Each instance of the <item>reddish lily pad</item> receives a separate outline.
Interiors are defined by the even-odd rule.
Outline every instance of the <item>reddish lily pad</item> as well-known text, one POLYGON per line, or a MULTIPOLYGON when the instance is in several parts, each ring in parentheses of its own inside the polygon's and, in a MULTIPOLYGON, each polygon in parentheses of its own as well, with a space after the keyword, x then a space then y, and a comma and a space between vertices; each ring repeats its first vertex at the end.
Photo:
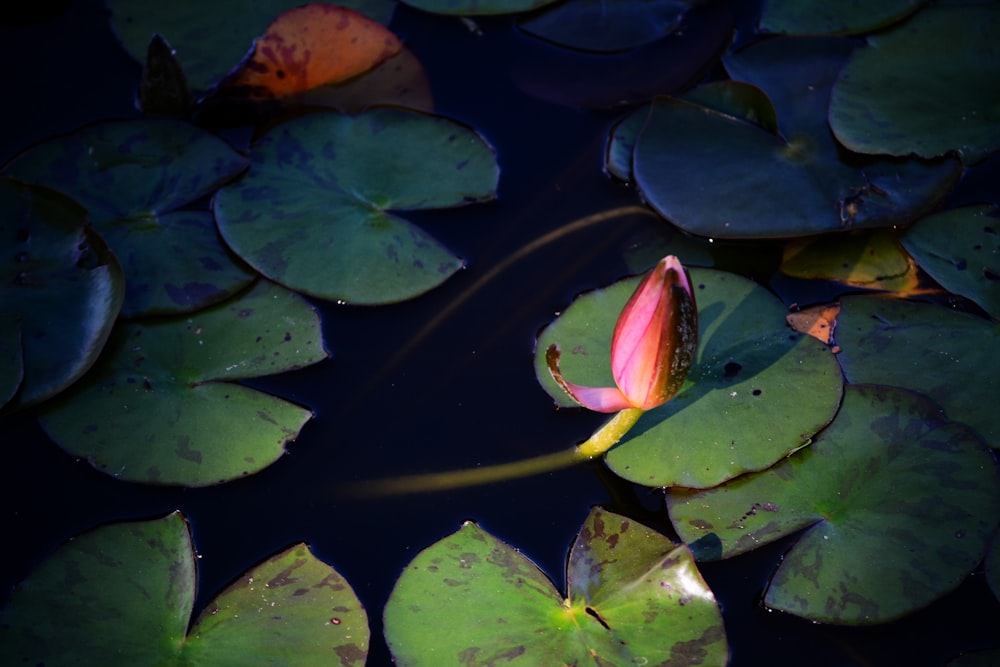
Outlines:
POLYGON ((714 596, 703 581, 686 546, 672 543, 669 539, 621 515, 596 508, 591 511, 571 549, 567 570, 568 596, 561 596, 548 577, 520 552, 468 521, 460 530, 422 551, 407 567, 398 580, 385 609, 385 634, 396 664, 406 667, 497 664, 512 661, 532 665, 624 665, 628 664, 724 665, 729 657, 722 618, 714 596))
POLYGON ((970 298, 994 318, 1000 320, 1000 212, 996 206, 976 205, 940 212, 920 220, 900 235, 901 243, 924 271, 948 291, 970 298))
POLYGON ((15 588, 0 618, 0 661, 4 664, 161 664, 231 665, 236 655, 244 664, 251 655, 255 664, 284 665, 328 665, 334 655, 341 665, 363 667, 367 656, 369 633, 366 613, 351 588, 337 572, 314 557, 306 544, 296 544, 249 570, 211 603, 189 629, 196 591, 196 560, 187 524, 179 512, 160 519, 106 525, 79 536, 61 547, 15 588))
POLYGON ((904 387, 925 394, 943 407, 950 418, 973 427, 992 447, 1000 447, 1000 415, 990 400, 985 400, 984 391, 1000 373, 1000 363, 995 352, 1000 344, 1000 326, 982 318, 937 305, 868 296, 843 297, 835 339, 843 350, 837 356, 850 383, 875 383, 904 387))
MULTIPOLYGON (((203 93, 217 84, 252 51, 255 39, 264 33, 271 22, 282 13, 303 4, 301 0, 244 0, 238 4, 224 3, 206 3, 199 0, 175 0, 171 2, 152 3, 145 0, 108 0, 111 26, 129 53, 139 62, 144 62, 148 43, 155 33, 163 36, 174 48, 192 88, 203 93)), ((367 17, 384 25, 389 23, 395 6, 393 0, 338 0, 337 5, 357 10, 367 17)))
POLYGON ((477 133, 450 120, 401 109, 381 108, 354 117, 335 113, 317 113, 293 119, 273 129, 254 146, 250 173, 240 181, 222 189, 215 198, 215 212, 222 235, 233 250, 264 275, 295 290, 326 299, 361 304, 384 304, 412 298, 442 283, 464 264, 424 231, 395 212, 399 211, 459 206, 494 198, 499 171, 492 150, 477 133))
POLYGON ((245 90, 248 96, 258 98, 281 97, 303 92, 321 85, 344 81, 371 69, 399 52, 402 44, 393 33, 380 24, 349 8, 326 3, 311 3, 288 10, 277 17, 260 39, 256 40, 253 53, 226 87, 245 90))
POLYGON ((236 381, 295 369, 326 359, 318 315, 301 297, 264 280, 243 295, 194 314, 119 324, 100 360, 86 378, 41 410, 41 424, 58 445, 73 455, 88 459, 96 468, 117 478, 146 483, 197 486, 216 484, 256 472, 276 461, 312 414, 308 409, 240 384, 236 381))
POLYGON ((811 444, 774 467, 704 491, 673 489, 668 493, 668 507, 677 532, 704 558, 728 558, 802 530, 795 544, 784 554, 764 594, 764 604, 822 623, 869 624, 891 621, 927 605, 957 587, 982 560, 990 537, 1000 521, 1000 475, 989 450, 972 430, 943 416, 939 406, 916 394, 889 386, 848 386, 839 415, 811 444))
POLYGON ((0 175, 0 248, 2 252, 0 291, 0 313, 4 318, 4 334, 6 387, 2 394, 19 387, 9 405, 20 407, 41 402, 70 386, 94 363, 105 344, 122 304, 125 286, 122 269, 102 239, 86 226, 82 209, 65 197, 46 189, 21 185, 0 175), (16 336, 16 349, 10 349, 16 336))
MULTIPOLYGON (((834 417, 840 401, 843 377, 827 345, 787 328, 785 307, 763 288, 735 274, 693 267, 690 272, 699 314, 699 351, 684 388, 669 402, 644 414, 623 439, 605 455, 607 463, 616 474, 636 483, 654 486, 710 487, 747 472, 764 469, 802 446, 834 417)), ((544 359, 546 349, 555 342, 562 350, 561 369, 567 381, 588 386, 614 386, 610 362, 611 337, 618 315, 639 281, 635 277, 580 296, 538 337, 535 362, 536 374, 545 390, 562 406, 575 406, 551 377, 544 359)))
POLYGON ((255 274, 233 258, 219 238, 210 213, 177 209, 209 194, 244 170, 248 161, 220 139, 195 126, 166 118, 101 122, 38 145, 21 154, 5 167, 5 172, 18 180, 45 185, 72 197, 86 208, 89 223, 102 235, 121 260, 126 276, 126 297, 121 311, 126 317, 186 312, 223 300, 249 284, 255 274))

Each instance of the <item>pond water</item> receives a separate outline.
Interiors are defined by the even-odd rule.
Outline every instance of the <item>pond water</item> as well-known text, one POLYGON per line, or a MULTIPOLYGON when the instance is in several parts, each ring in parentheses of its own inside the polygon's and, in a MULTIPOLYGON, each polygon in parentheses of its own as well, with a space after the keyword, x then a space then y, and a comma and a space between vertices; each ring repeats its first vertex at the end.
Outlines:
MULTIPOLYGON (((566 553, 590 507, 596 503, 672 535, 660 491, 626 483, 597 462, 479 487, 400 496, 358 497, 347 489, 365 480, 502 463, 560 450, 586 438, 604 419, 581 410, 558 410, 537 382, 532 365, 536 333, 581 292, 608 284, 630 273, 623 258, 630 249, 664 238, 664 222, 643 215, 617 218, 569 234, 517 260, 488 283, 467 294, 481 277, 532 241, 585 215, 639 203, 635 192, 601 172, 607 134, 622 110, 579 110, 542 101, 521 91, 511 76, 529 41, 507 18, 480 20, 481 35, 458 21, 398 8, 391 26, 417 56, 428 74, 437 112, 475 127, 496 149, 501 175, 498 200, 472 207, 416 214, 411 218, 464 258, 468 267, 428 294, 397 305, 364 308, 317 301, 330 360, 293 373, 248 382, 313 409, 315 416, 280 461, 252 477, 206 489, 157 488, 117 481, 70 457, 49 440, 31 414, 5 415, 0 423, 5 460, 0 469, 0 530, 4 536, 0 589, 5 591, 65 540, 105 521, 154 517, 179 509, 189 519, 199 559, 199 609, 248 567, 296 542, 307 541, 317 557, 333 565, 352 585, 369 613, 372 631, 370 667, 392 664, 381 634, 381 613, 393 584, 410 558, 469 519, 524 552, 563 588, 566 553)), ((731 560, 700 566, 723 609, 733 665, 836 665, 939 664, 966 649, 997 646, 1000 608, 979 571, 934 605, 896 622, 861 629, 820 625, 765 609, 759 600, 777 558, 790 544, 787 539, 731 560)), ((97 0, 80 0, 55 6, 38 21, 0 24, 0 50, 15 67, 8 74, 0 164, 36 141, 96 119, 135 116, 132 97, 139 68, 116 43, 97 0)), ((719 244, 719 265, 765 283, 777 268, 781 247, 768 243, 719 244)), ((995 159, 967 176, 953 202, 996 189, 995 159)), ((737 14, 737 21, 751 26, 755 8, 748 5, 737 14)))

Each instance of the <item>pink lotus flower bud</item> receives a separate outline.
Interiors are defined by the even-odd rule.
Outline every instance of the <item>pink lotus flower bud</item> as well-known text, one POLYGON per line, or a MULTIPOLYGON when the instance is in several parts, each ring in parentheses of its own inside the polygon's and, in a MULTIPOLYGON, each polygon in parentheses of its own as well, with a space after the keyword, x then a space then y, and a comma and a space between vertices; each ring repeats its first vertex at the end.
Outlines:
POLYGON ((587 387, 574 384, 564 379, 558 367, 560 351, 557 345, 549 346, 546 355, 547 365, 553 377, 563 390, 580 405, 599 412, 614 412, 626 409, 648 410, 662 405, 679 391, 693 363, 697 348, 698 328, 696 304, 689 277, 678 259, 672 255, 664 257, 641 282, 621 312, 614 331, 611 348, 612 373, 617 387, 587 387))

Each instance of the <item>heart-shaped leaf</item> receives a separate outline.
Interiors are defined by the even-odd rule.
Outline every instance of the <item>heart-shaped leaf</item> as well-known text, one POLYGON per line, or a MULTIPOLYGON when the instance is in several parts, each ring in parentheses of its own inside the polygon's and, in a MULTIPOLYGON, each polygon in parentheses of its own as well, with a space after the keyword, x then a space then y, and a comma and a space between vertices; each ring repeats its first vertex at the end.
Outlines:
POLYGON ((520 552, 468 521, 460 530, 422 551, 409 565, 398 580, 385 608, 385 634, 397 665, 442 667, 515 662, 532 665, 621 664, 724 665, 728 657, 725 633, 716 600, 698 573, 689 549, 625 517, 595 507, 586 520, 570 552, 567 579, 569 594, 564 600, 550 580, 520 552))
POLYGON ((834 38, 780 38, 761 42, 726 59, 726 65, 733 77, 757 86, 768 95, 777 113, 779 134, 775 134, 752 122, 694 104, 666 97, 634 112, 648 118, 635 146, 632 169, 637 184, 652 207, 686 232, 714 238, 790 237, 868 227, 886 227, 908 222, 939 200, 957 180, 963 168, 957 159, 931 161, 878 159, 846 155, 830 135, 826 120, 830 87, 854 46, 849 40, 834 38))
POLYGON ((37 403, 58 393, 74 382, 95 362, 109 335, 122 303, 125 287, 121 267, 102 239, 86 226, 82 210, 70 200, 45 189, 20 185, 0 175, 0 248, 3 258, 0 262, 0 310, 4 315, 4 344, 10 346, 17 337, 17 348, 6 355, 7 390, 21 386, 11 405, 22 406, 37 403))
POLYGON ((259 471, 279 458, 312 413, 308 410, 234 381, 300 368, 326 358, 318 315, 300 296, 263 280, 245 295, 191 315, 119 324, 93 372, 41 412, 42 426, 60 446, 74 455, 87 458, 96 468, 118 478, 148 483, 196 486, 215 484, 259 471))
POLYGON ((997 112, 1000 99, 1000 42, 993 37, 1000 28, 1000 7, 994 3, 975 6, 927 7, 897 27, 868 37, 868 45, 857 50, 838 76, 830 101, 829 121, 836 138, 851 150, 859 152, 932 157, 958 150, 968 164, 1000 148, 1000 117, 997 112))
POLYGON ((668 508, 677 531, 703 558, 731 557, 806 528, 782 559, 764 595, 765 605, 823 623, 868 624, 893 620, 925 606, 955 588, 976 567, 985 554, 988 539, 1000 521, 1000 475, 987 447, 968 427, 945 419, 938 406, 919 395, 890 386, 848 386, 839 416, 810 445, 769 470, 739 478, 717 488, 700 491, 673 489, 668 492, 668 508))
POLYGON ((196 587, 195 556, 186 522, 179 512, 157 520, 128 522, 100 527, 65 544, 16 587, 0 619, 0 662, 7 664, 174 664, 231 665, 235 662, 271 665, 328 665, 335 655, 341 665, 364 666, 369 634, 366 613, 347 583, 330 567, 315 559, 305 544, 297 544, 251 569, 214 600, 188 631, 196 587))
POLYGON ((968 297, 996 319, 1000 319, 1000 213, 996 206, 980 205, 959 208, 938 213, 920 220, 900 235, 901 243, 924 271, 950 292, 968 297))
POLYGON ((440 284, 462 266, 462 262, 420 228, 388 210, 408 210, 457 206, 493 198, 499 172, 491 149, 477 133, 446 119, 394 108, 381 108, 354 117, 336 113, 317 113, 291 120, 270 131, 254 147, 250 172, 242 180, 222 189, 214 201, 220 231, 233 250, 266 276, 293 289, 326 299, 365 304, 392 303, 417 296, 440 284))
POLYGON ((255 274, 233 258, 219 238, 211 215, 203 211, 181 211, 175 209, 206 196, 246 168, 247 160, 221 140, 195 126, 165 118, 102 122, 47 141, 24 152, 4 168, 7 174, 21 181, 42 184, 69 195, 87 209, 89 222, 121 259, 126 278, 126 295, 121 314, 129 317, 194 311, 229 297, 251 282, 255 274))
MULTIPOLYGON (((203 92, 214 86, 229 72, 236 67, 253 48, 254 40, 263 34, 271 22, 283 12, 303 5, 302 0, 242 0, 237 3, 205 3, 198 0, 175 0, 171 2, 151 3, 144 0, 108 0, 111 26, 129 53, 139 62, 144 62, 148 43, 154 34, 162 35, 174 48, 189 82, 195 90, 203 92)), ((353 9, 384 25, 390 21, 396 3, 391 0, 338 0, 337 5, 353 9)))
MULTIPOLYGON (((832 419, 839 405, 842 388, 841 373, 829 349, 814 338, 790 330, 785 321, 786 310, 778 300, 753 282, 731 273, 693 268, 690 272, 699 314, 699 350, 684 388, 669 402, 644 414, 634 428, 605 457, 613 472, 631 481, 650 486, 709 487, 746 472, 766 468, 808 442, 810 437, 832 419)), ((548 393, 562 406, 575 405, 552 379, 545 362, 545 350, 555 342, 562 350, 561 369, 567 381, 589 386, 614 386, 610 361, 611 338, 617 317, 637 284, 637 277, 582 295, 540 334, 536 348, 535 373, 548 393)))
POLYGON ((884 384, 908 388, 925 394, 942 406, 950 418, 973 427, 992 447, 1000 447, 1000 416, 990 400, 984 400, 983 390, 1000 372, 995 352, 1000 342, 1000 326, 978 317, 935 305, 874 297, 854 296, 843 298, 835 339, 843 350, 837 355, 848 382, 884 384))

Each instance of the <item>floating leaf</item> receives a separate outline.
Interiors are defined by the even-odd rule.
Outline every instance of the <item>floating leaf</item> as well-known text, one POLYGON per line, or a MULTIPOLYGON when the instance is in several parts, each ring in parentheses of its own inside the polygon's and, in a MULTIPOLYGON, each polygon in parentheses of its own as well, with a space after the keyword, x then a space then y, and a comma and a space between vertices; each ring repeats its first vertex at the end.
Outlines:
POLYGON ((100 360, 87 377, 41 411, 42 426, 62 448, 74 455, 87 458, 96 468, 118 478, 146 483, 200 486, 219 483, 259 471, 278 459, 312 413, 308 410, 234 381, 300 368, 326 358, 317 312, 297 295, 265 281, 240 297, 190 315, 119 324, 100 360))
POLYGON ((868 37, 868 45, 857 50, 840 74, 831 95, 829 121, 838 140, 851 150, 859 152, 931 157, 959 151, 967 163, 976 161, 987 153, 1000 149, 1000 85, 1000 42, 994 38, 1000 28, 1000 6, 991 4, 979 6, 928 7, 909 20, 889 30, 868 37))
POLYGON ((1000 416, 990 400, 984 400, 984 386, 1000 373, 996 351, 1000 342, 1000 327, 981 318, 935 305, 866 296, 843 297, 836 339, 843 351, 837 356, 850 383, 876 383, 908 388, 925 394, 942 406, 949 417, 973 427, 991 446, 1000 447, 1000 416))
POLYGON ((557 0, 401 0, 406 4, 428 12, 443 14, 454 14, 463 16, 505 14, 527 11, 550 4, 557 0))
POLYGON ((389 210, 409 210, 457 206, 493 198, 499 172, 491 149, 477 133, 446 119, 393 108, 382 108, 357 116, 328 113, 311 114, 286 122, 265 135, 254 148, 250 173, 240 181, 221 190, 214 200, 220 231, 234 251, 265 275, 293 289, 323 298, 363 304, 389 303, 411 298, 439 285, 462 266, 462 261, 422 230, 389 210))
MULTIPOLYGON (((695 268, 690 271, 699 312, 700 346, 685 387, 665 405, 645 413, 624 439, 605 456, 610 469, 627 480, 650 486, 709 487, 746 472, 763 469, 807 443, 812 435, 832 419, 839 404, 843 381, 837 363, 827 347, 813 338, 792 332, 785 323, 786 308, 765 290, 745 278, 729 273, 695 268)), ((582 295, 540 334, 536 347, 535 372, 544 388, 562 406, 574 405, 553 381, 545 364, 545 350, 555 342, 562 348, 561 370, 568 381, 589 386, 613 386, 610 364, 610 344, 617 317, 639 280, 634 278, 582 295)))
POLYGON ((794 330, 807 334, 825 343, 830 343, 840 309, 840 304, 831 304, 812 307, 788 314, 785 319, 794 330))
POLYGON ((222 300, 248 285, 255 275, 233 258, 219 238, 210 214, 202 212, 175 212, 178 208, 205 196, 244 170, 248 161, 220 139, 195 126, 166 118, 104 122, 88 126, 74 133, 51 139, 24 152, 4 168, 7 174, 22 181, 45 185, 73 197, 87 209, 89 223, 103 236, 122 261, 126 279, 126 295, 122 310, 124 316, 189 312, 222 300))
MULTIPOLYGON (((58 393, 73 383, 95 362, 109 335, 122 303, 125 286, 121 267, 102 239, 85 226, 83 211, 70 200, 45 189, 19 185, 0 174, 0 247, 3 259, 0 265, 0 308, 5 316, 18 321, 18 351, 8 358, 8 390, 17 366, 22 366, 23 379, 11 405, 24 406, 37 403, 58 393)), ((7 318, 5 344, 11 344, 13 321, 7 318)))
POLYGON ((649 117, 634 149, 633 170, 638 187, 653 208, 686 232, 714 238, 769 238, 803 236, 852 228, 885 227, 908 222, 938 201, 957 180, 963 168, 955 158, 934 162, 848 157, 831 137, 826 119, 830 86, 854 46, 850 40, 835 38, 781 38, 763 41, 725 60, 733 77, 749 82, 766 92, 776 110, 780 135, 776 135, 751 122, 676 99, 659 99, 635 112, 649 117))
POLYGON ((371 69, 399 52, 401 44, 396 36, 382 25, 349 8, 331 4, 314 2, 284 12, 271 23, 263 37, 257 40, 252 55, 227 86, 245 90, 248 96, 258 98, 281 97, 303 92, 321 85, 344 81, 371 69))
POLYGON ((669 34, 680 25, 682 16, 694 4, 694 0, 569 0, 532 14, 519 22, 520 27, 528 33, 564 47, 591 51, 606 52, 620 51, 637 47, 657 40, 669 34))
POLYGON ((878 30, 910 15, 928 0, 885 0, 875 3, 867 3, 860 5, 852 0, 768 0, 764 3, 759 24, 761 29, 768 32, 803 35, 837 35, 856 34, 878 30))
POLYGON ((964 207, 931 215, 917 222, 899 236, 902 244, 923 270, 948 291, 967 297, 976 303, 996 319, 1000 319, 1000 215, 996 206, 982 205, 964 207))
POLYGON ((915 265, 900 245, 893 233, 885 230, 877 230, 872 232, 861 232, 792 241, 785 246, 781 269, 784 274, 799 278, 837 281, 848 285, 906 293, 915 290, 918 284, 918 279, 915 265))
POLYGON ((341 665, 364 666, 369 635, 367 616, 352 590, 336 571, 316 559, 305 544, 297 544, 247 572, 215 600, 188 632, 196 586, 195 556, 186 522, 179 512, 156 520, 127 522, 99 527, 66 543, 15 588, 0 618, 0 662, 7 664, 177 664, 230 665, 238 655, 240 662, 269 665, 328 665, 335 655, 341 665))
POLYGON ((729 655, 722 620, 716 601, 698 572, 688 549, 625 517, 597 508, 591 511, 570 552, 567 573, 568 595, 564 600, 549 579, 520 552, 470 522, 417 555, 398 580, 385 608, 385 634, 396 664, 403 666, 485 665, 509 662, 530 665, 627 665, 724 665, 729 655))
MULTIPOLYGON (((171 2, 150 3, 145 0, 108 0, 111 26, 129 53, 140 63, 144 60, 148 43, 154 34, 162 35, 177 51, 180 63, 193 89, 203 92, 214 86, 252 51, 255 39, 264 33, 270 23, 280 14, 303 4, 301 0, 242 0, 237 3, 208 3, 198 0, 175 0, 171 2)), ((389 23, 396 3, 391 0, 338 0, 338 5, 351 8, 384 25, 389 23)))
POLYGON ((768 471, 752 474, 706 491, 670 490, 667 505, 678 533, 696 549, 711 544, 702 556, 727 558, 805 529, 781 561, 764 594, 764 604, 822 623, 869 624, 893 620, 927 605, 957 587, 984 556, 988 539, 1000 520, 1000 477, 990 452, 968 427, 945 419, 938 406, 917 394, 884 386, 848 386, 839 415, 810 445, 768 471))
POLYGON ((710 3, 695 9, 684 16, 680 27, 656 41, 628 52, 593 54, 553 48, 540 40, 528 40, 518 45, 511 68, 512 76, 518 87, 534 97, 557 104, 589 108, 616 107, 648 101, 656 95, 672 94, 695 83, 714 65, 732 38, 734 23, 732 12, 722 6, 710 3))

